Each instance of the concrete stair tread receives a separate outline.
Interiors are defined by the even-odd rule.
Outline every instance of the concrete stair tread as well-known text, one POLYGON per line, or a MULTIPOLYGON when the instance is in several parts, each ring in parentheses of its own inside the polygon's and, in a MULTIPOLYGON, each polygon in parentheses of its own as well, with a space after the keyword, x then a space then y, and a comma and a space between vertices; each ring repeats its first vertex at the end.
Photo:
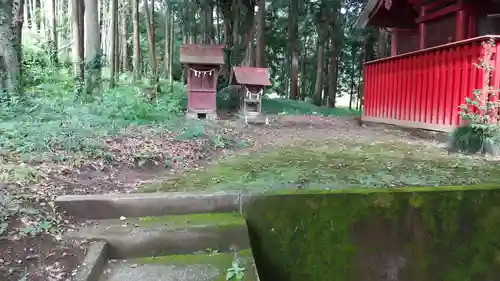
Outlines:
POLYGON ((211 213, 180 215, 173 215, 153 217, 127 218, 123 220, 119 219, 112 219, 94 220, 87 226, 75 232, 69 232, 65 235, 70 238, 78 238, 91 240, 96 239, 102 239, 109 236, 128 235, 145 232, 150 232, 181 231, 188 228, 205 227, 218 227, 241 226, 246 225, 242 215, 233 211, 232 213, 211 213))
POLYGON ((191 253, 208 248, 214 248, 228 251, 233 246, 240 248, 245 248, 250 246, 247 227, 244 219, 238 212, 229 213, 174 215, 155 217, 132 218, 123 220, 113 219, 97 220, 92 224, 77 231, 65 233, 65 237, 70 239, 101 240, 108 241, 110 248, 110 257, 115 258, 162 255, 169 254, 184 254, 191 253))
MULTIPOLYGON (((234 253, 216 253, 209 251, 201 253, 182 255, 174 255, 157 257, 120 260, 112 260, 107 266, 103 275, 101 276, 100 281, 134 281, 138 280, 145 281, 169 280, 174 281, 221 281, 226 280, 226 275, 227 269, 231 267, 234 257, 234 253)), ((241 266, 244 270, 244 274, 243 281, 259 281, 251 251, 251 249, 239 251, 238 255, 241 266)))

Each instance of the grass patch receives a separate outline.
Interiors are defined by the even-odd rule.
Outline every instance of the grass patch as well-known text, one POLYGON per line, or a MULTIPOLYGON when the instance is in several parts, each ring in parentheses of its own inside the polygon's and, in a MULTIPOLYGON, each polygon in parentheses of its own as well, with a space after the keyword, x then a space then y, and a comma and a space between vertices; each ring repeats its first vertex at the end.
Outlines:
POLYGON ((313 104, 302 101, 291 100, 287 99, 263 99, 262 104, 262 111, 266 114, 296 115, 309 115, 332 116, 342 116, 359 115, 361 112, 350 110, 347 108, 337 108, 319 107, 313 104))
POLYGON ((159 184, 144 187, 143 191, 208 190, 244 190, 261 191, 291 188, 321 188, 380 187, 453 185, 491 183, 499 182, 498 164, 471 158, 446 155, 437 148, 431 149, 423 146, 401 142, 364 144, 360 143, 309 143, 299 146, 282 148, 237 156, 221 161, 202 170, 195 170, 159 184))

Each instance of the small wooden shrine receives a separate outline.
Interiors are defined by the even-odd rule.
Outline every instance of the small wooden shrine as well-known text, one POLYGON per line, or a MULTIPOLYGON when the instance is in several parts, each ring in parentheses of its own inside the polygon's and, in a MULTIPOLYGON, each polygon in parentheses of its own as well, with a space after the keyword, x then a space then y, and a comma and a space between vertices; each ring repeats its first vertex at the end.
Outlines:
MULTIPOLYGON (((234 76, 233 83, 241 86, 241 105, 239 114, 241 118, 244 118, 247 124, 249 120, 254 121, 261 118, 262 104, 262 98, 264 87, 272 85, 269 78, 269 72, 267 68, 245 67, 233 67, 233 74, 234 76)), ((266 125, 268 122, 266 118, 266 125)))
POLYGON ((180 46, 180 62, 186 69, 188 100, 187 118, 215 120, 217 118, 216 107, 216 91, 217 79, 220 66, 224 64, 223 51, 223 45, 208 45, 184 44, 180 46))

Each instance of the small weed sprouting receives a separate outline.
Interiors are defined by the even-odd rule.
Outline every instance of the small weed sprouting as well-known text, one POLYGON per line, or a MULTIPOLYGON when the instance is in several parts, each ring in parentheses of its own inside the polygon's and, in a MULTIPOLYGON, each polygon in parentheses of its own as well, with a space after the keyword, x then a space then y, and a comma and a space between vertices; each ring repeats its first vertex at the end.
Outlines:
POLYGON ((239 280, 243 280, 243 279, 245 272, 246 269, 240 265, 240 263, 236 260, 232 262, 231 267, 227 269, 226 276, 226 281, 239 280))

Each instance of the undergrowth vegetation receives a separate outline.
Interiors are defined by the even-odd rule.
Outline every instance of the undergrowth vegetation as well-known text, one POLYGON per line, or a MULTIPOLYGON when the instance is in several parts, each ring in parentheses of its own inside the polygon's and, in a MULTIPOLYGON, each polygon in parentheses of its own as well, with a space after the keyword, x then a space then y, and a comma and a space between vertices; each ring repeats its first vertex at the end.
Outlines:
POLYGON ((75 97, 72 65, 54 66, 40 48, 32 47, 25 49, 23 65, 24 94, 21 98, 3 95, 0 109, 0 236, 8 232, 17 235, 32 235, 42 232, 54 233, 59 221, 52 204, 55 197, 62 192, 60 186, 65 184, 57 180, 88 164, 94 169, 103 169, 100 162, 111 162, 118 157, 141 166, 150 163, 171 168, 174 162, 189 161, 186 157, 203 157, 202 152, 194 151, 200 144, 182 145, 174 151, 169 151, 172 142, 187 142, 202 138, 215 149, 228 146, 233 141, 229 136, 219 135, 217 130, 206 126, 202 123, 188 121, 183 117, 187 102, 184 85, 175 81, 172 86, 160 79, 161 92, 152 103, 144 93, 148 81, 133 81, 131 75, 123 74, 114 89, 104 84, 100 96, 75 97))
POLYGON ((300 101, 285 99, 263 99, 262 106, 262 112, 269 114, 292 115, 309 115, 332 116, 343 116, 356 115, 360 113, 354 110, 350 110, 347 108, 337 108, 319 107, 311 103, 300 101))

